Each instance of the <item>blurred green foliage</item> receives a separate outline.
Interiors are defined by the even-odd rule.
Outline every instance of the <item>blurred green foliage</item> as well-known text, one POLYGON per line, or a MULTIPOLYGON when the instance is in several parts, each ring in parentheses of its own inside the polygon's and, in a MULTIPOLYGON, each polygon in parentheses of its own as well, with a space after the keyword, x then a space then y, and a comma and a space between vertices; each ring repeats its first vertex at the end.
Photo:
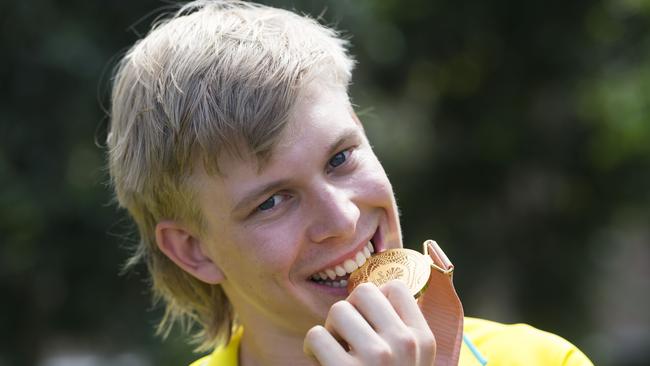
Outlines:
MULTIPOLYGON (((650 0, 611 0, 524 2, 510 0, 468 1, 433 0, 279 1, 264 2, 318 16, 349 34, 359 63, 351 92, 372 141, 393 182, 401 209, 406 242, 415 247, 429 236, 438 240, 458 267, 456 283, 468 314, 509 322, 524 321, 562 335, 579 345, 599 365, 644 365, 650 363, 650 280, 650 0)), ((152 19, 171 4, 154 1, 69 1, 33 0, 4 2, 0 6, 0 211, 0 365, 41 365, 54 354, 82 350, 108 355, 128 352, 139 355, 140 364, 179 365, 196 358, 178 334, 164 343, 151 335, 160 310, 150 309, 145 273, 118 274, 128 253, 124 247, 137 238, 125 214, 115 209, 106 180, 103 145, 111 67, 122 52, 146 32, 152 19)))

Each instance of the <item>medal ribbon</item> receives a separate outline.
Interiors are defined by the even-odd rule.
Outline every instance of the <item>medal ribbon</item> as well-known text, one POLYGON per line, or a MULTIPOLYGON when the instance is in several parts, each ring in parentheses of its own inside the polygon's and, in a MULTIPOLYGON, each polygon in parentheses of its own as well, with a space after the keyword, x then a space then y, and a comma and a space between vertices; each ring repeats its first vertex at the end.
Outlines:
POLYGON ((464 311, 453 284, 453 265, 435 241, 428 240, 423 243, 425 255, 429 256, 433 262, 431 273, 426 290, 418 299, 418 303, 436 339, 437 344, 435 366, 456 366, 458 363, 462 341, 464 311))

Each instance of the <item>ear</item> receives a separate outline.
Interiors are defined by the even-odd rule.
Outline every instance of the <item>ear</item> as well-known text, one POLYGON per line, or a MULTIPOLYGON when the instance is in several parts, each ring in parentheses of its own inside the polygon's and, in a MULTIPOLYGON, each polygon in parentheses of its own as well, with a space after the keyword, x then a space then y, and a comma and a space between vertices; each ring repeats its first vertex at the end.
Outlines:
POLYGON ((210 257, 206 255, 202 247, 200 239, 190 232, 184 225, 172 220, 160 221, 156 226, 155 235, 157 244, 160 250, 171 260, 183 270, 200 280, 209 284, 219 284, 226 278, 220 268, 210 257))

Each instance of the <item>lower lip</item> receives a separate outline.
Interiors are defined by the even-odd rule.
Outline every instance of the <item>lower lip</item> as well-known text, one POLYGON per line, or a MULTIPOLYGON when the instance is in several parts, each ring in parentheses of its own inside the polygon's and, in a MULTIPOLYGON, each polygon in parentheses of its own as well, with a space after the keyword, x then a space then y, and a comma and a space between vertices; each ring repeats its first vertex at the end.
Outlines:
POLYGON ((346 287, 334 287, 322 284, 309 280, 307 281, 319 291, 324 292, 331 295, 344 298, 348 296, 348 292, 346 287))

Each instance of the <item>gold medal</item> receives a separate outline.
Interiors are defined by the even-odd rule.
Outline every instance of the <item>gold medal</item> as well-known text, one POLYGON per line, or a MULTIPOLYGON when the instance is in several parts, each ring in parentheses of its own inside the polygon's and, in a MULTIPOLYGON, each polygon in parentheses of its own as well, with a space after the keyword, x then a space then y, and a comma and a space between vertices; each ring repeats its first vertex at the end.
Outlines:
POLYGON ((349 293, 358 285, 365 282, 371 282, 378 286, 383 285, 391 280, 396 279, 403 281, 409 289, 412 295, 416 298, 420 296, 426 288, 430 276, 432 263, 431 258, 411 249, 399 248, 401 249, 390 249, 372 256, 359 268, 350 275, 347 287, 349 293))
POLYGON ((453 277, 454 267, 437 243, 432 240, 428 240, 423 243, 423 254, 409 249, 392 249, 371 256, 364 264, 350 275, 347 287, 348 292, 352 292, 356 286, 364 282, 372 282, 379 287, 390 280, 397 279, 403 281, 407 286, 414 297, 418 298, 418 305, 426 321, 436 338, 436 365, 457 365, 459 358, 462 341, 463 321, 463 309, 453 285, 453 277), (428 286, 432 287, 428 292, 424 293, 428 286))

